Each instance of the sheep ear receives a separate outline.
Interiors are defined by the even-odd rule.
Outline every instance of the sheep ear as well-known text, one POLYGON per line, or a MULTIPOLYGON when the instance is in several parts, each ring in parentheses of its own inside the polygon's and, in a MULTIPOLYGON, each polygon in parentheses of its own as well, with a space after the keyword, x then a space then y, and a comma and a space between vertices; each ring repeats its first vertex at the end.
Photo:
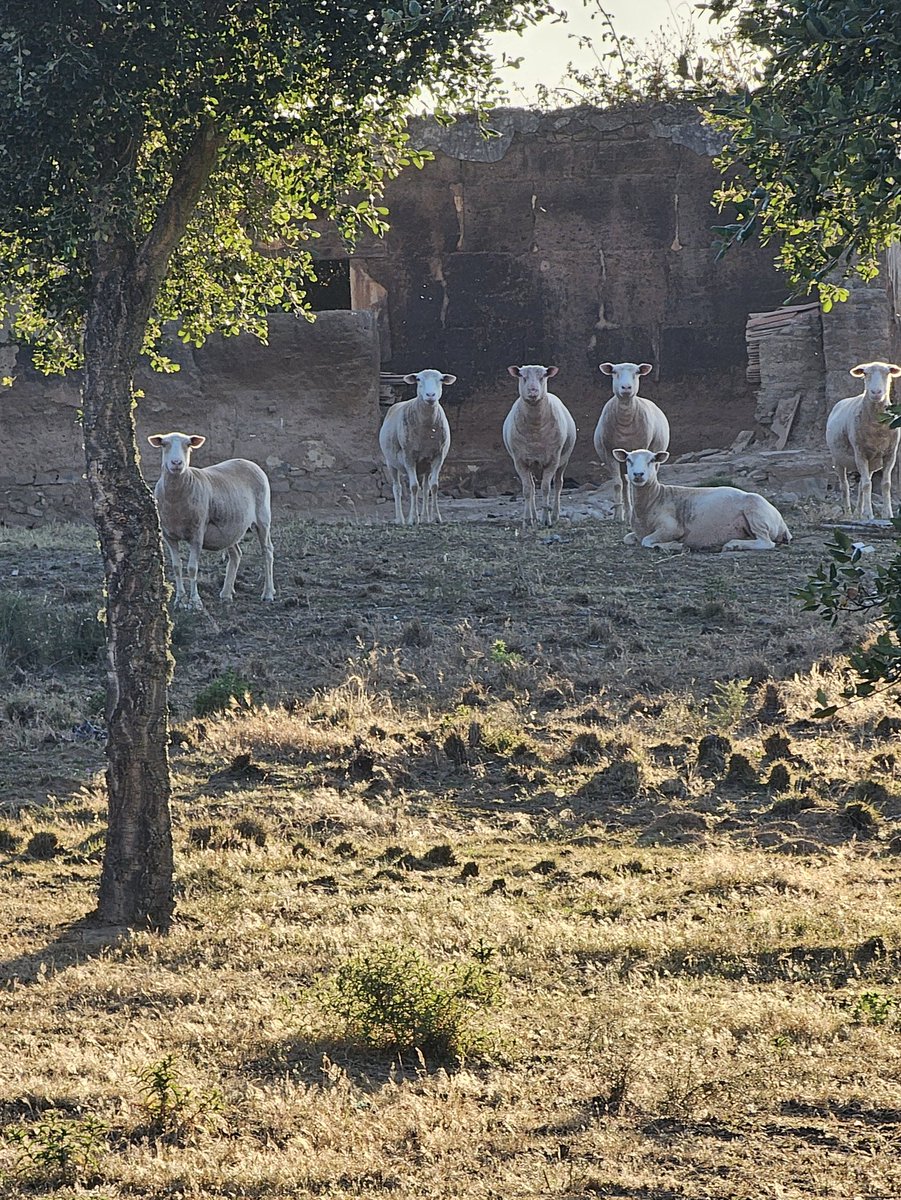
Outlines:
POLYGON ((896 377, 901 376, 901 366, 893 364, 889 364, 889 372, 892 377, 896 377))
POLYGON ((449 386, 453 384, 457 381, 457 376, 452 374, 443 374, 441 378, 442 385, 449 386))
POLYGON ((618 448, 612 451, 614 459, 619 462, 625 462, 628 455, 624 449, 618 448))
POLYGON ((645 363, 639 364, 638 372, 640 376, 645 376, 653 371, 653 364, 645 363))
POLYGON ((411 385, 415 386, 418 382, 418 376, 414 373, 403 375, 404 382, 411 385))
POLYGON ((601 373, 608 376, 612 375, 614 366, 615 365, 610 362, 600 363, 598 368, 601 373))
POLYGON ((556 376, 559 370, 558 366, 551 366, 546 369, 546 377, 552 377, 556 376))
POLYGON ((654 461, 658 463, 665 463, 670 457, 669 451, 661 451, 655 453, 654 457, 654 461))
POLYGON ((163 440, 163 435, 150 435, 147 439, 149 444, 157 448, 161 448, 163 440))
POLYGON ((189 441, 191 448, 196 449, 200 447, 205 443, 207 437, 200 435, 194 435, 190 437, 189 441))
POLYGON ((507 367, 508 372, 512 377, 517 378, 520 376, 520 367, 511 365, 507 367))
POLYGON ((862 377, 865 373, 863 364, 860 364, 851 368, 849 373, 853 376, 858 377, 862 377))

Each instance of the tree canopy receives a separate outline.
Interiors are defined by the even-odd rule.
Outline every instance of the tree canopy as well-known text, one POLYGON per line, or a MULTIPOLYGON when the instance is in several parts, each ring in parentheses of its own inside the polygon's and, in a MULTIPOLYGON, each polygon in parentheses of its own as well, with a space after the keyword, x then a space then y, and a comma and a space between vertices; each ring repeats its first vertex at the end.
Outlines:
POLYGON ((17 335, 35 345, 38 365, 56 370, 80 364, 82 327, 91 285, 90 252, 111 221, 127 229, 150 269, 157 240, 171 253, 147 322, 144 350, 153 351, 163 322, 176 318, 186 339, 199 342, 212 331, 265 333, 265 312, 277 308, 299 311, 315 267, 306 249, 315 219, 328 215, 349 238, 364 224, 379 231, 386 215, 377 200, 383 179, 416 158, 403 130, 410 99, 424 88, 438 112, 486 101, 494 69, 483 36, 497 26, 516 27, 541 13, 539 0, 394 0, 393 6, 360 0, 178 0, 61 0, 49 6, 25 0, 0 4, 0 265, 17 335), (214 162, 186 228, 177 240, 166 237, 202 145, 214 162))
POLYGON ((37 366, 51 371, 83 365, 82 406, 86 469, 106 579, 108 827, 96 918, 103 924, 168 928, 174 910, 167 699, 170 630, 157 513, 139 466, 134 423, 134 373, 142 351, 164 368, 159 348, 164 322, 176 321, 182 338, 198 343, 213 331, 265 333, 268 311, 305 311, 304 286, 316 271, 309 247, 317 221, 332 220, 347 239, 365 225, 380 232, 386 213, 379 202, 383 182, 416 158, 404 128, 410 104, 425 93, 438 113, 488 101, 494 74, 485 35, 499 27, 515 28, 545 12, 544 0, 178 0, 0 0, 0 312, 17 338, 32 344, 37 366))
POLYGON ((736 219, 719 229, 724 249, 758 234, 766 241, 778 237, 777 261, 801 290, 817 289, 826 308, 848 294, 841 281, 852 273, 869 279, 877 272, 879 252, 901 235, 901 77, 897 65, 901 46, 901 10, 893 0, 709 0, 713 16, 737 19, 736 32, 766 53, 760 86, 734 99, 716 104, 711 110, 730 140, 722 164, 744 168, 737 179, 722 189, 721 200, 736 204, 736 219))

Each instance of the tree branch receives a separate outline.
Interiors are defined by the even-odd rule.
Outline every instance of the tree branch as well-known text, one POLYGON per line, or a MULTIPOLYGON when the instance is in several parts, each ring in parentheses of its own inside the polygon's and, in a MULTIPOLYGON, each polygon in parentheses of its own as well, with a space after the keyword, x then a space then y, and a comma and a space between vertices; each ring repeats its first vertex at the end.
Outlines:
POLYGON ((225 135, 217 129, 211 117, 202 117, 198 128, 175 173, 167 195, 161 206, 153 225, 138 254, 137 265, 137 276, 145 286, 149 286, 154 294, 165 274, 170 257, 184 234, 191 216, 214 167, 218 153, 225 141, 225 135))

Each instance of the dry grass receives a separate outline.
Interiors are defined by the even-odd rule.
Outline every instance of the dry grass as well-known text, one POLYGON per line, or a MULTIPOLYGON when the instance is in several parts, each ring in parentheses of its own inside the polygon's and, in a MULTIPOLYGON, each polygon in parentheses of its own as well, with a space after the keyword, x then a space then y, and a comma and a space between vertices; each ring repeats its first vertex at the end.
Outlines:
MULTIPOLYGON (((92 735, 102 674, 97 663, 39 665, 10 677, 0 711, 3 944, 0 1177, 3 1196, 181 1197, 608 1197, 626 1200, 883 1197, 901 1194, 901 934, 898 766, 875 699, 819 724, 808 719, 815 687, 838 693, 850 630, 833 631, 801 613, 790 596, 819 556, 819 536, 804 530, 790 553, 722 560, 622 554, 612 527, 562 528, 562 542, 524 539, 489 525, 417 530, 301 525, 282 531, 277 561, 282 595, 272 611, 257 603, 252 553, 237 606, 177 621, 174 767, 179 923, 167 939, 139 934, 116 946, 93 946, 74 923, 92 906, 103 836, 102 743, 92 735), (323 1000, 322 984, 351 956, 375 944, 409 947, 440 968, 479 960, 499 977, 502 1003, 481 1016, 485 1038, 477 1057, 460 1065, 356 1045, 323 1000), (194 719, 194 698, 229 669, 252 681, 257 706, 194 719), (162 1112, 147 1071, 172 1078, 162 1112), (710 733, 726 739, 712 760, 700 744, 710 733)), ((79 605, 98 583, 91 537, 15 535, 0 544, 0 588, 79 605)))

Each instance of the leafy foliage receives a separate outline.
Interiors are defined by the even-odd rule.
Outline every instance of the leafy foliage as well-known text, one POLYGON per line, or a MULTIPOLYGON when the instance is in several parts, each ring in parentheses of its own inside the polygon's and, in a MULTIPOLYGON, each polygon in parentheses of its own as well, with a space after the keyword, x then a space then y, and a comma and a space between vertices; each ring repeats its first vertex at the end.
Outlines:
POLYGON ((227 668, 216 676, 208 685, 197 693, 194 702, 194 710, 197 716, 203 717, 232 708, 251 708, 253 704, 252 684, 233 668, 227 668))
MULTIPOLYGON (((827 546, 827 559, 808 580, 807 585, 796 594, 805 610, 815 612, 834 625, 844 613, 855 613, 882 617, 887 626, 868 644, 853 651, 849 660, 857 678, 843 691, 847 699, 872 695, 881 686, 897 685, 901 679, 901 547, 888 563, 870 567, 862 557, 861 548, 843 530, 836 530, 831 544, 827 546)), ((820 706, 817 716, 832 716, 837 709, 821 691, 816 695, 820 706)), ((901 518, 895 518, 892 524, 901 535, 901 518)))
POLYGON ((121 5, 74 0, 48 5, 13 0, 0 13, 0 263, 16 336, 36 344, 39 367, 57 370, 79 365, 81 327, 92 284, 91 251, 94 244, 127 227, 141 264, 141 248, 164 236, 172 217, 166 203, 206 139, 215 149, 215 166, 152 304, 143 345, 158 365, 166 365, 155 350, 164 321, 178 320, 182 338, 196 344, 213 331, 265 333, 266 310, 303 311, 306 283, 316 275, 310 244, 323 217, 333 219, 341 235, 352 240, 364 228, 381 233, 387 212, 378 202, 384 180, 420 158, 410 146, 403 123, 411 100, 426 87, 438 111, 473 106, 492 95, 493 66, 484 35, 496 27, 520 28, 545 10, 542 0, 396 0, 393 6, 358 0, 256 0, 238 5, 192 0, 169 6, 146 0, 121 5))
POLYGON ((91 1115, 76 1120, 54 1113, 49 1113, 33 1125, 8 1127, 4 1132, 4 1138, 18 1146, 19 1151, 16 1164, 16 1175, 35 1185, 50 1186, 72 1184, 82 1180, 89 1181, 96 1172, 106 1146, 104 1125, 91 1115))
POLYGON ((737 17, 737 34, 767 54, 760 88, 713 105, 710 115, 730 139, 720 162, 724 168, 743 167, 741 176, 726 183, 719 193, 720 203, 734 205, 734 219, 718 228, 721 252, 758 234, 764 243, 779 238, 778 263, 804 291, 816 287, 826 310, 849 294, 840 281, 853 273, 867 280, 877 273, 879 252, 901 235, 901 168, 898 115, 901 110, 901 84, 896 66, 901 33, 897 6, 881 0, 820 0, 775 4, 768 0, 711 0, 713 15, 737 17))
POLYGON ((345 1021, 350 1037, 372 1047, 417 1051, 444 1061, 461 1061, 485 1050, 488 1038, 474 1026, 475 1013, 498 1002, 499 984, 496 974, 488 969, 482 960, 438 970, 412 948, 385 944, 351 958, 339 968, 325 997, 325 1006, 345 1021))

